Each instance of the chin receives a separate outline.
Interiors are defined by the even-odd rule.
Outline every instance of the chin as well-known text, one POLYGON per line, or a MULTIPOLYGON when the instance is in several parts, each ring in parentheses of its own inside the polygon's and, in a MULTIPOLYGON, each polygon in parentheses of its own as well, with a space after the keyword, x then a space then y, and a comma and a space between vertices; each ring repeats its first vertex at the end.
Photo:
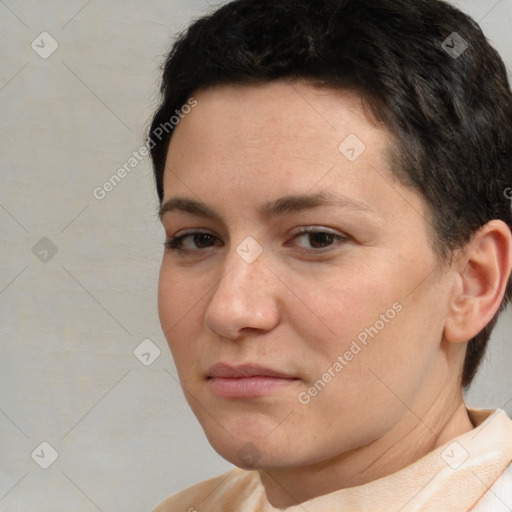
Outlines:
POLYGON ((283 429, 278 434, 276 430, 269 435, 266 429, 264 436, 254 428, 241 432, 235 432, 227 430, 230 434, 218 426, 209 429, 203 425, 204 432, 212 448, 223 458, 237 467, 247 470, 256 470, 263 469, 267 470, 291 468, 310 464, 315 457, 308 449, 303 442, 289 443, 293 437, 287 430, 283 429))
POLYGON ((247 470, 274 469, 293 466, 298 461, 291 461, 286 458, 290 456, 290 447, 281 442, 277 446, 246 438, 242 440, 231 440, 230 444, 210 440, 210 443, 216 452, 223 458, 232 464, 240 468, 247 470), (278 449, 282 448, 282 453, 278 449))

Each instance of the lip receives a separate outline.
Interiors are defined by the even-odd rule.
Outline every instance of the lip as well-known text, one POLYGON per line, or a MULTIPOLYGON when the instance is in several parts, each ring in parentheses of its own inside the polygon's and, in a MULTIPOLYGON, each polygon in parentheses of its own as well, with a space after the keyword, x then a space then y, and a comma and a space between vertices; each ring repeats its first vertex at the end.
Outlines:
POLYGON ((210 368, 206 373, 208 378, 236 378, 253 377, 257 376, 262 377, 271 377, 285 379, 294 379, 294 377, 288 374, 265 367, 254 364, 232 365, 225 363, 217 363, 210 368))
POLYGON ((269 368, 253 364, 246 364, 237 366, 224 363, 217 363, 206 372, 208 386, 213 394, 226 398, 255 398, 267 396, 274 393, 284 386, 289 385, 298 379, 288 374, 269 368))

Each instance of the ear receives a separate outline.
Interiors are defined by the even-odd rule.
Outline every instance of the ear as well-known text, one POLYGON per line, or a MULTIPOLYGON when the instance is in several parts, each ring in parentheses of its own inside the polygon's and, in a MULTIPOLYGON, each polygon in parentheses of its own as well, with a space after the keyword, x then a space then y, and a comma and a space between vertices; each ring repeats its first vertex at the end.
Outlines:
POLYGON ((505 292, 512 267, 512 234, 508 226, 502 220, 492 220, 479 229, 465 248, 461 250, 463 254, 457 259, 456 268, 456 282, 450 302, 450 307, 445 324, 444 335, 446 340, 453 343, 467 342, 480 332, 492 319, 499 308, 505 292))

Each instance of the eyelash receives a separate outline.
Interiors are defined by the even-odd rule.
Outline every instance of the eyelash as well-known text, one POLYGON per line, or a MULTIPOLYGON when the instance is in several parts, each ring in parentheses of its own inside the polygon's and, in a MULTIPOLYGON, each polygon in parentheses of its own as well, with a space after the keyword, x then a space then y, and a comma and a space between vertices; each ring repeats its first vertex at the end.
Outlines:
MULTIPOLYGON (((198 235, 205 235, 219 239, 208 232, 200 231, 193 231, 177 237, 172 238, 164 243, 166 250, 174 252, 175 251, 180 255, 185 256, 188 254, 196 252, 200 252, 205 249, 183 249, 181 246, 184 239, 198 235)), ((346 242, 350 237, 315 228, 305 228, 294 235, 292 239, 300 236, 314 234, 326 234, 338 239, 338 244, 346 242)), ((332 250, 331 246, 335 245, 334 243, 324 248, 318 249, 309 249, 301 250, 302 253, 313 253, 320 254, 332 250)), ((212 246, 208 246, 206 249, 210 248, 212 246)))

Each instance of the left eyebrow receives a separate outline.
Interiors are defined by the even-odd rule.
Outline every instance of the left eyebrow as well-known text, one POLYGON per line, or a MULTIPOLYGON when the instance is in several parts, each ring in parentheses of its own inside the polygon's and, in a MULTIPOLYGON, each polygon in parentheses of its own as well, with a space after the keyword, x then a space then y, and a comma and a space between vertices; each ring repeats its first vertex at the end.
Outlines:
MULTIPOLYGON (((258 207, 258 212, 260 216, 266 219, 321 207, 333 207, 359 211, 365 213, 373 214, 377 213, 364 203, 344 196, 340 196, 329 192, 321 192, 313 194, 288 195, 263 204, 258 207)), ((223 222, 222 215, 214 209, 203 203, 187 197, 175 197, 169 199, 162 204, 159 210, 159 216, 162 221, 165 214, 174 211, 183 211, 194 215, 217 220, 223 222)))

